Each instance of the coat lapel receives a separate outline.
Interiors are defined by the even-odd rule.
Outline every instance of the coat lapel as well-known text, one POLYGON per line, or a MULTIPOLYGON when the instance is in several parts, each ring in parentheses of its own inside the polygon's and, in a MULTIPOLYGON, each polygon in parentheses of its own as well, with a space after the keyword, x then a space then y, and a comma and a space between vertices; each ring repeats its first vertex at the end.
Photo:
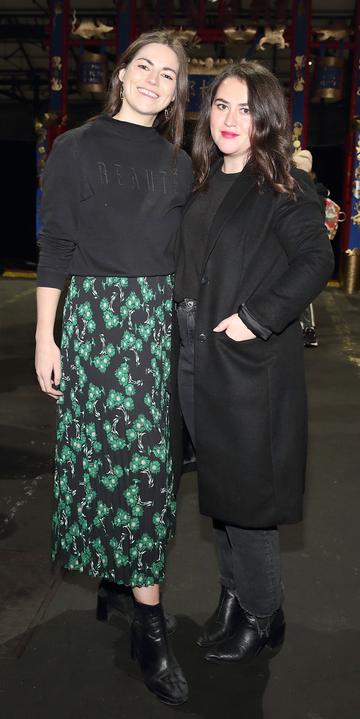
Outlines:
POLYGON ((217 211, 209 229, 209 235, 206 254, 202 266, 202 272, 218 240, 224 226, 230 219, 241 203, 243 203, 247 195, 256 185, 256 180, 249 170, 245 169, 246 175, 241 174, 231 187, 217 211))
MULTIPOLYGON (((196 200, 198 195, 197 191, 191 193, 188 199, 183 208, 182 216, 184 216, 190 208, 195 200, 196 200)), ((220 166, 222 164, 223 160, 222 158, 218 158, 213 164, 210 169, 209 178, 209 180, 212 176, 220 166)))

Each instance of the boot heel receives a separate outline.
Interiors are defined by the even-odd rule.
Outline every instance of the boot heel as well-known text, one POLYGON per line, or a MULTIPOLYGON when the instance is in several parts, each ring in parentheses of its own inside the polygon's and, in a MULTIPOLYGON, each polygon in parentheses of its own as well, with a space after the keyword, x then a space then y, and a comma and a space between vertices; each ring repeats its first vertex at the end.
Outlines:
POLYGON ((108 606, 107 597, 99 593, 97 599, 96 619, 99 621, 106 622, 108 621, 108 606))

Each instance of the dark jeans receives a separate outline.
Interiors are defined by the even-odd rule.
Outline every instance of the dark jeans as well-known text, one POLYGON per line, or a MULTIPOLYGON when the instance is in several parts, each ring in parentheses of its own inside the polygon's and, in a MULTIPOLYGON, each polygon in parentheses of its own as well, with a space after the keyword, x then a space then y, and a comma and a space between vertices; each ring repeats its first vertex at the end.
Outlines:
MULTIPOLYGON (((253 529, 227 525, 214 519, 213 523, 215 543, 220 573, 220 580, 222 584, 235 592, 241 606, 250 613, 259 617, 269 616, 277 610, 281 603, 281 581, 279 535, 277 527, 253 529)), ((180 403, 186 425, 195 448, 196 446, 194 408, 194 342, 196 307, 196 301, 188 299, 179 304, 177 308, 181 342, 179 364, 179 383, 180 403)))

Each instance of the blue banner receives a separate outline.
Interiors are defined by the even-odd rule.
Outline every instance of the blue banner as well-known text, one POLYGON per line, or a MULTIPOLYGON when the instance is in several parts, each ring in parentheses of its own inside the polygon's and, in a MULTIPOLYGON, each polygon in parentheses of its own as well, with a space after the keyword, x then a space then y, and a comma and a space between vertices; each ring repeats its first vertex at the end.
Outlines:
POLYGON ((191 74, 190 72, 188 85, 189 89, 189 94, 187 108, 186 107, 187 116, 194 118, 198 115, 201 107, 203 94, 204 90, 210 85, 214 78, 214 74, 191 74))
POLYGON ((306 130, 304 133, 305 120, 307 93, 306 83, 308 82, 308 73, 307 69, 308 55, 308 42, 309 0, 294 0, 293 7, 293 30, 294 36, 293 40, 291 85, 290 90, 291 94, 292 122, 292 138, 294 150, 306 147, 306 130))

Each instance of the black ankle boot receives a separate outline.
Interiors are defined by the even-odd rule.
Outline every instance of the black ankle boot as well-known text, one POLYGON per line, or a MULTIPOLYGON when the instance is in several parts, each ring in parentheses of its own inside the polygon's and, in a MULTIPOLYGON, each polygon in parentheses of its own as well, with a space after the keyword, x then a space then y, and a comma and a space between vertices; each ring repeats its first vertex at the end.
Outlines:
POLYGON ((168 641, 164 615, 160 604, 153 606, 143 604, 135 601, 134 618, 131 628, 131 650, 132 658, 139 661, 145 684, 149 690, 165 703, 173 705, 183 704, 188 698, 188 685, 181 669, 174 656, 168 641))
POLYGON ((212 615, 205 623, 201 634, 196 642, 201 647, 209 647, 218 643, 231 636, 242 620, 243 616, 243 612, 234 593, 226 587, 221 586, 221 590, 218 605, 215 611, 212 615))
POLYGON ((100 621, 108 621, 109 609, 114 609, 130 624, 133 619, 134 608, 133 599, 133 595, 130 587, 117 584, 116 583, 106 579, 102 579, 98 588, 96 618, 100 621))
MULTIPOLYGON (((102 579, 98 588, 96 616, 97 620, 106 622, 108 620, 109 610, 113 609, 126 621, 131 624, 134 618, 134 603, 133 594, 131 588, 127 586, 118 584, 106 579, 102 579)), ((167 631, 170 636, 175 632, 177 624, 175 617, 165 611, 164 613, 167 631)))
POLYGON ((251 615, 246 612, 243 613, 243 620, 238 629, 227 639, 213 647, 205 656, 206 660, 216 662, 245 662, 255 658, 262 653, 272 656, 279 651, 284 640, 285 630, 285 621, 283 612, 281 606, 274 614, 266 618, 261 618, 251 615))

